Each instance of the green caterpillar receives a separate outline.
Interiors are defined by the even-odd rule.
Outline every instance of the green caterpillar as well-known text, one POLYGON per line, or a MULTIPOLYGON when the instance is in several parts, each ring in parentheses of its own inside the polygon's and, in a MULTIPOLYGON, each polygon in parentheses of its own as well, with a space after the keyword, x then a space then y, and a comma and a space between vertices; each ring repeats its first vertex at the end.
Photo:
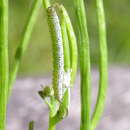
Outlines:
POLYGON ((52 6, 47 9, 48 21, 50 29, 50 32, 52 40, 53 54, 53 82, 54 96, 60 101, 61 101, 66 90, 68 88, 73 84, 75 77, 77 69, 77 48, 76 39, 71 22, 68 15, 66 10, 65 9, 62 5, 60 6, 56 4, 57 5, 52 6), (60 20, 59 22, 59 18, 55 9, 59 9, 58 10, 60 13, 60 20))
POLYGON ((59 19, 55 10, 56 9, 52 6, 47 9, 48 20, 50 28, 50 32, 52 39, 53 55, 53 84, 54 94, 57 100, 58 99, 60 101, 62 100, 63 94, 63 88, 64 72, 64 62, 63 45, 62 36, 60 24, 59 19))

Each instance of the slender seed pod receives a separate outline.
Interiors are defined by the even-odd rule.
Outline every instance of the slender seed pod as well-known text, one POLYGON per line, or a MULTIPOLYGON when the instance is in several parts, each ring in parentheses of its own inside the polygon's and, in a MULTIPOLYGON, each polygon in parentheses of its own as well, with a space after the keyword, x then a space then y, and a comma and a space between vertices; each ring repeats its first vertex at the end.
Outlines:
POLYGON ((63 96, 63 92, 62 89, 63 91, 62 85, 63 87, 64 70, 64 62, 63 45, 62 36, 60 24, 59 19, 55 10, 54 7, 49 7, 47 10, 49 26, 50 27, 50 31, 52 40, 53 52, 53 84, 54 94, 57 100, 58 99, 60 102, 63 96))
POLYGON ((99 33, 100 50, 100 68, 99 66, 100 73, 99 88, 97 100, 96 104, 92 118, 92 128, 90 129, 94 130, 95 129, 104 109, 105 98, 106 96, 107 82, 108 78, 107 61, 107 47, 106 32, 105 17, 103 5, 103 0, 96 0, 97 6, 97 15, 98 19, 99 33))
MULTIPOLYGON (((71 70, 72 72, 71 65, 71 51, 70 53, 71 49, 70 51, 69 39, 67 30, 65 17, 62 15, 60 15, 60 21, 62 33, 63 44, 64 54, 64 71, 65 69, 64 76, 64 83, 63 83, 66 91, 66 88, 70 89, 71 83, 71 70)), ((58 4, 56 4, 57 6, 55 7, 58 7, 58 4)), ((64 90, 63 92, 65 92, 64 90)))
POLYGON ((70 49, 68 35, 66 25, 65 19, 63 15, 61 15, 60 20, 61 27, 62 33, 63 44, 64 54, 64 70, 67 72, 70 68, 71 70, 71 62, 70 49))
POLYGON ((64 19, 67 31, 69 41, 70 45, 70 53, 71 59, 70 57, 71 61, 71 70, 72 68, 71 77, 71 83, 72 85, 76 76, 77 70, 78 57, 77 42, 73 27, 71 23, 70 19, 66 10, 63 5, 59 5, 61 6, 57 6, 59 7, 62 18, 63 19, 64 19))
POLYGON ((63 83, 64 91, 63 89, 64 94, 61 106, 60 105, 60 109, 64 109, 66 110, 65 115, 66 117, 69 111, 70 101, 70 89, 71 83, 70 85, 71 77, 71 58, 70 49, 68 35, 66 25, 65 19, 63 15, 60 15, 60 21, 62 33, 63 44, 64 56, 64 71, 65 69, 64 76, 64 85, 63 83))

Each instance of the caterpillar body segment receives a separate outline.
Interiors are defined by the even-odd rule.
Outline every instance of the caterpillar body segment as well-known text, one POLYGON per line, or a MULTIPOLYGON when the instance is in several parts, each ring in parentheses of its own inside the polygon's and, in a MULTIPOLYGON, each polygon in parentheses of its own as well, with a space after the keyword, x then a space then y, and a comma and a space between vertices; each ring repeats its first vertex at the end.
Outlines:
POLYGON ((52 38, 53 54, 53 84, 54 94, 57 100, 61 101, 63 96, 63 87, 64 71, 64 62, 63 45, 62 36, 60 24, 59 19, 56 12, 55 8, 51 6, 47 10, 48 18, 50 29, 51 36, 52 38))
POLYGON ((60 21, 56 11, 56 5, 53 6, 49 7, 47 10, 48 18, 52 40, 53 52, 53 83, 54 95, 60 102, 62 99, 64 94, 68 87, 69 88, 70 88, 74 80, 76 74, 77 68, 77 50, 76 39, 73 28, 70 21, 69 17, 64 7, 62 6, 60 6, 61 14, 60 21), (70 27, 70 31, 69 29, 70 27))

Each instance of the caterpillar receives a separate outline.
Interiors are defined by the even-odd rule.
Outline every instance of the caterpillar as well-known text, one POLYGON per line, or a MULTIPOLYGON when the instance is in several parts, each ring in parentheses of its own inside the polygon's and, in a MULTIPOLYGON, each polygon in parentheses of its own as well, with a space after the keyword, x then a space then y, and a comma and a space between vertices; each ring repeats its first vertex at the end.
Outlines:
POLYGON ((47 9, 48 21, 48 23, 50 28, 50 32, 52 40, 53 57, 53 79, 52 83, 54 91, 54 96, 55 96, 57 100, 61 101, 63 96, 63 88, 64 72, 64 61, 63 46, 62 35, 59 19, 55 9, 53 6, 52 6, 47 9))

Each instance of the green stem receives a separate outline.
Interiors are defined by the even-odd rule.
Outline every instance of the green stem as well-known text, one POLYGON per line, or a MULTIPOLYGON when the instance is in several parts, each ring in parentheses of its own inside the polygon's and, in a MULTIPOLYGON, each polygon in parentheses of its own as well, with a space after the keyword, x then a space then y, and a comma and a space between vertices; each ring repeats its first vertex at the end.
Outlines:
POLYGON ((50 115, 49 118, 49 126, 48 130, 55 130, 56 126, 54 122, 53 117, 52 119, 50 115))
POLYGON ((28 130, 34 130, 34 121, 30 121, 29 124, 28 130))
POLYGON ((108 81, 108 75, 107 58, 107 43, 106 32, 105 17, 103 5, 103 0, 96 0, 97 8, 98 23, 99 29, 99 34, 100 50, 100 66, 99 68, 100 72, 100 76, 99 87, 98 95, 96 104, 92 118, 92 130, 94 130, 96 127, 99 121, 104 109, 105 98, 106 96, 106 92, 108 81))
POLYGON ((85 6, 84 0, 76 0, 76 10, 78 25, 77 25, 79 33, 79 45, 80 61, 80 65, 81 81, 81 123, 80 130, 90 130, 90 98, 90 78, 91 74, 90 69, 90 56, 89 39, 87 27, 87 23, 85 10, 85 6))
POLYGON ((0 130, 5 130, 6 124, 5 126, 6 120, 6 108, 7 104, 8 90, 8 77, 9 73, 8 71, 9 67, 8 58, 8 0, 0 0, 0 130))
POLYGON ((14 63, 13 68, 10 74, 9 85, 9 91, 8 89, 9 96, 14 82, 16 78, 20 63, 25 51, 26 51, 27 47, 29 43, 29 42, 33 29, 35 23, 39 12, 39 10, 41 6, 41 0, 34 0, 34 2, 32 6, 32 8, 29 15, 27 22, 24 29, 22 38, 18 48, 15 55, 15 59, 14 63))

